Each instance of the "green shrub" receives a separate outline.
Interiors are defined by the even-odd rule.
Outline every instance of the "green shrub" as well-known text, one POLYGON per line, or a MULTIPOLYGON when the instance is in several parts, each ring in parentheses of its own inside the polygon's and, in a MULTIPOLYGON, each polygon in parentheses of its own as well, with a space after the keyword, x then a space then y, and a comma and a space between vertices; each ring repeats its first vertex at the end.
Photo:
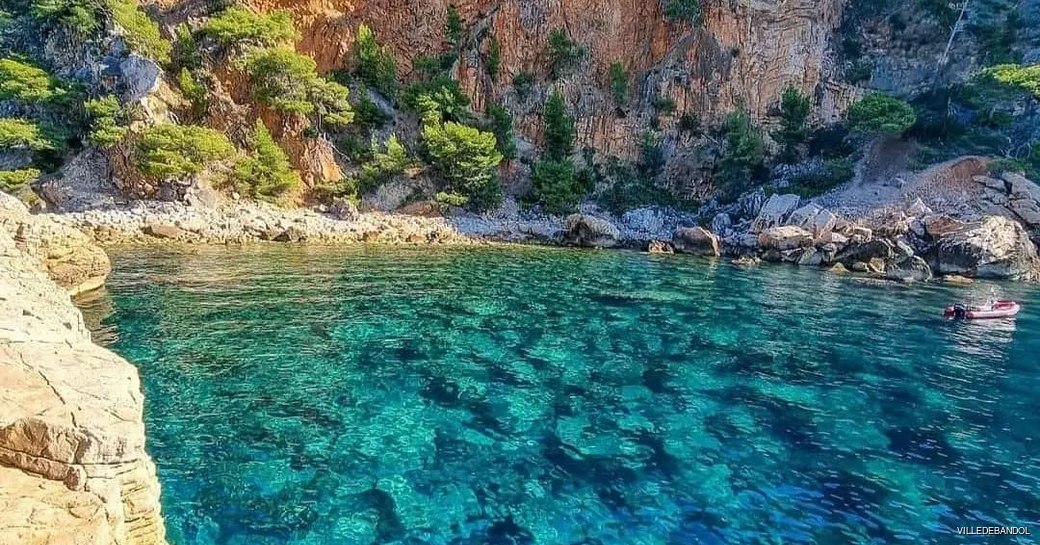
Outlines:
POLYGON ((359 25, 355 46, 355 58, 358 77, 368 85, 388 97, 396 96, 397 75, 395 58, 390 50, 379 44, 373 31, 366 24, 359 25))
POLYGON ((553 214, 562 214, 572 211, 580 202, 583 196, 592 190, 589 178, 577 176, 573 163, 567 160, 560 161, 544 160, 535 164, 532 174, 533 199, 541 205, 546 212, 553 214))
POLYGON ((241 45, 246 46, 269 47, 290 44, 298 37, 290 16, 287 11, 280 10, 259 14, 243 6, 235 5, 210 18, 201 29, 202 33, 212 37, 223 46, 241 45))
POLYGON ((362 92, 353 108, 356 122, 362 126, 371 129, 381 127, 391 120, 392 116, 384 111, 369 97, 367 93, 362 92))
POLYGON ((29 104, 55 99, 64 95, 65 91, 58 87, 57 81, 41 68, 10 58, 2 58, 0 62, 0 100, 16 100, 29 104))
POLYGON ((678 128, 680 133, 689 134, 698 134, 701 130, 701 123, 699 118, 691 112, 685 112, 680 116, 678 128))
POLYGON ((245 67, 253 82, 253 90, 258 100, 277 111, 304 115, 317 112, 322 121, 336 125, 346 125, 353 121, 353 111, 347 99, 349 93, 346 87, 318 76, 314 59, 285 48, 259 49, 247 57, 245 67))
POLYGON ((788 86, 782 94, 780 128, 773 133, 773 138, 782 146, 781 159, 785 162, 793 162, 799 159, 798 146, 802 145, 808 137, 808 129, 807 124, 811 108, 809 98, 801 94, 794 86, 788 86))
POLYGON ((701 22, 702 12, 699 0, 668 0, 664 10, 665 17, 671 21, 683 21, 697 23, 701 22))
POLYGON ((416 82, 408 86, 402 94, 402 103, 410 110, 425 116, 430 111, 436 112, 442 119, 462 123, 466 123, 472 120, 473 116, 469 108, 471 102, 468 96, 461 89, 459 82, 446 77, 439 77, 433 80, 416 82))
POLYGON ((619 106, 626 105, 628 98, 628 83, 629 75, 623 64, 619 61, 614 61, 610 67, 610 85, 611 91, 615 104, 619 106))
POLYGON ((739 109, 730 114, 726 122, 725 138, 727 143, 726 153, 720 162, 716 177, 719 194, 724 201, 733 200, 750 187, 753 178, 762 165, 765 158, 765 147, 762 134, 745 110, 739 109))
POLYGON ((162 37, 158 23, 150 18, 140 7, 135 0, 105 0, 116 23, 125 30, 125 39, 133 51, 150 58, 163 65, 167 65, 171 60, 171 54, 172 46, 171 42, 162 37))
POLYGON ((995 174, 1001 174, 1005 172, 1015 172, 1033 180, 1040 179, 1040 142, 1030 146, 1028 152, 1025 156, 1016 158, 1010 158, 1006 157, 993 161, 990 165, 990 171, 995 174))
POLYGON ((551 75, 555 78, 560 77, 570 70, 584 57, 586 53, 585 49, 569 36, 565 29, 559 28, 551 30, 549 38, 549 64, 551 75))
POLYGON ((899 136, 916 123, 916 114, 913 108, 903 100, 880 93, 872 93, 851 106, 846 114, 850 130, 862 133, 895 136, 899 136))
POLYGON ((98 11, 97 6, 89 0, 29 0, 30 10, 34 17, 51 24, 61 25, 81 37, 87 37, 97 30, 99 26, 98 11))
POLYGON ((358 190, 363 193, 374 190, 394 177, 403 174, 409 168, 415 165, 415 161, 394 133, 383 146, 373 137, 371 144, 371 159, 361 166, 361 175, 358 181, 358 190))
POLYGON ((497 175, 497 169, 503 158, 498 151, 495 137, 492 133, 481 131, 475 128, 452 122, 443 122, 434 113, 426 117, 422 131, 425 145, 432 165, 445 181, 450 192, 467 197, 469 206, 479 210, 483 210, 495 207, 501 202, 502 194, 497 175))
POLYGON ((197 113, 205 112, 208 106, 209 98, 209 93, 207 87, 201 83, 199 83, 187 68, 182 68, 178 75, 177 81, 180 88, 185 97, 191 102, 193 110, 197 113))
POLYGON ((492 81, 497 81, 498 76, 501 69, 501 49, 500 44, 497 38, 492 36, 489 41, 486 65, 488 74, 492 81))
POLYGON ((286 154, 273 138, 262 121, 257 120, 251 139, 252 155, 239 161, 231 177, 231 182, 237 191, 256 199, 266 200, 275 198, 298 187, 301 182, 299 174, 291 165, 286 154))
POLYGON ((530 96, 534 85, 534 76, 531 72, 523 71, 516 74, 513 78, 512 83, 519 97, 524 98, 530 96))
POLYGON ((339 199, 345 199, 357 204, 360 200, 358 186, 358 181, 356 177, 347 177, 336 181, 322 182, 313 187, 313 192, 318 201, 328 204, 331 204, 339 199))
POLYGON ((123 140, 128 130, 122 122, 123 111, 117 98, 111 94, 100 98, 84 102, 84 108, 90 118, 90 129, 88 135, 89 141, 101 147, 109 147, 123 140))
POLYGON ((643 175, 649 179, 653 179, 659 174, 665 163, 664 152, 662 146, 662 140, 660 134, 652 130, 648 130, 643 133, 641 144, 641 158, 640 169, 643 175))
POLYGON ((7 149, 27 149, 36 151, 55 149, 55 144, 40 128, 37 124, 27 120, 17 119, 0 118, 0 150, 7 149))
POLYGON ((821 167, 795 176, 792 180, 792 184, 787 191, 808 198, 820 195, 852 179, 854 172, 852 158, 836 158, 825 160, 821 167))
POLYGON ((674 113, 677 109, 677 104, 673 98, 666 96, 658 96, 653 99, 652 105, 658 115, 668 115, 674 113))
POLYGON ((495 134, 498 149, 505 160, 511 160, 515 158, 517 154, 517 149, 513 132, 513 116, 502 106, 496 103, 491 103, 488 107, 488 130, 495 134))
POLYGON ((437 192, 434 197, 434 201, 438 203, 444 204, 449 206, 461 208, 467 206, 469 200, 467 197, 453 193, 443 192, 437 192))
POLYGON ((562 96, 558 91, 554 91, 545 104, 543 116, 545 143, 544 157, 551 161, 567 161, 574 152, 574 143, 576 136, 574 118, 568 114, 567 107, 562 96))
POLYGON ((993 80, 1002 84, 1023 89, 1032 93, 1036 98, 1040 99, 1040 64, 1026 65, 1006 64, 993 67, 984 71, 985 75, 993 80))
POLYGON ((202 67, 202 58, 201 51, 194 34, 190 28, 185 22, 175 26, 174 33, 173 54, 176 61, 176 66, 180 68, 186 68, 190 70, 194 70, 202 67))
POLYGON ((5 171, 0 170, 0 190, 9 194, 17 196, 21 196, 24 192, 29 191, 29 183, 39 177, 41 173, 38 169, 30 168, 25 169, 5 171))
POLYGON ((204 127, 188 125, 160 124, 145 129, 135 147, 135 157, 138 170, 148 176, 167 178, 179 178, 200 173, 211 163, 232 157, 236 151, 234 145, 220 132, 204 127))
POLYGON ((689 208, 691 204, 677 199, 668 190, 660 188, 644 177, 638 175, 632 167, 616 158, 611 158, 606 169, 608 178, 611 182, 606 189, 599 195, 597 200, 601 206, 615 213, 619 214, 631 209, 651 205, 657 205, 689 208))
POLYGON ((463 23, 460 14, 454 4, 448 6, 446 13, 445 34, 447 40, 452 46, 457 47, 461 44, 463 31, 463 23))

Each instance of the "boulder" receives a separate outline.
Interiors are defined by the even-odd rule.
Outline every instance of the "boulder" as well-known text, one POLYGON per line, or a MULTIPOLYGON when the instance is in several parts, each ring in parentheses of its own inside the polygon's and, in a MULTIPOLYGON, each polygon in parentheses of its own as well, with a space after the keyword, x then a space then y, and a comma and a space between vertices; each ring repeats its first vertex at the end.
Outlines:
POLYGON ((841 263, 837 263, 831 267, 828 271, 833 274, 846 274, 850 271, 841 263))
POLYGON ((355 221, 359 219, 360 215, 357 205, 352 201, 345 199, 338 199, 333 202, 329 209, 329 214, 341 221, 355 221))
POLYGON ((838 222, 838 218, 834 213, 827 209, 823 209, 816 216, 812 222, 809 229, 816 238, 824 237, 832 232, 838 222))
POLYGON ((868 242, 860 244, 851 244, 844 250, 838 253, 835 259, 847 264, 857 262, 868 262, 872 259, 876 258, 884 260, 890 260, 895 254, 894 244, 884 239, 875 239, 868 242))
POLYGON ((428 201, 416 201, 403 206, 399 210, 401 214, 427 218, 438 218, 443 216, 440 206, 436 202, 428 201))
POLYGON ((703 256, 717 257, 721 255, 721 245, 718 237, 703 227, 690 227, 684 228, 680 227, 674 232, 672 244, 677 252, 703 256))
POLYGON ((1040 227, 1040 203, 1031 199, 1018 199, 1007 202, 1007 208, 1019 219, 1025 224, 1030 227, 1040 227))
POLYGON ((942 277, 942 282, 946 284, 959 285, 970 285, 976 282, 972 279, 959 275, 953 275, 949 275, 942 277))
POLYGON ((946 215, 936 215, 922 218, 922 222, 926 236, 933 241, 937 240, 947 234, 961 229, 966 225, 962 222, 946 215))
POLYGON ((758 238, 758 246, 762 249, 783 251, 813 246, 813 237, 811 233, 799 227, 791 226, 784 226, 767 229, 759 233, 758 238))
POLYGON ((738 213, 739 218, 744 218, 748 219, 755 218, 760 214, 767 200, 765 194, 760 189, 753 192, 744 194, 738 199, 736 208, 738 213))
POLYGON ((762 207, 756 218, 752 223, 750 232, 754 233, 758 233, 771 228, 784 225, 786 218, 793 212, 800 202, 800 197, 796 195, 790 194, 783 195, 775 194, 768 199, 762 207))
POLYGON ((1035 201, 1040 201, 1040 186, 1021 175, 1010 172, 1004 172, 1001 176, 1006 183, 1007 191, 1011 198, 1024 199, 1029 199, 1035 201))
POLYGON ((920 256, 913 256, 898 263, 891 263, 885 272, 886 279, 908 282, 913 281, 923 282, 931 280, 932 272, 930 266, 920 256))
POLYGON ((1022 225, 1012 220, 998 216, 989 216, 979 222, 945 234, 935 244, 930 255, 933 269, 940 274, 957 274, 982 278, 1021 279, 1035 275, 1039 265, 1036 249, 1022 225))
POLYGON ((933 213, 932 209, 923 202, 921 198, 917 198, 910 204, 906 207, 906 214, 911 217, 922 217, 932 215, 933 213))
POLYGON ((674 254, 674 248, 670 243, 657 240, 649 242, 647 251, 652 254, 674 254))
POLYGON ((816 204, 808 204, 797 209, 790 214, 785 225, 791 225, 804 228, 811 231, 811 226, 817 215, 824 209, 816 204))
POLYGON ((148 235, 157 238, 175 240, 182 239, 188 237, 190 233, 176 226, 163 224, 150 224, 143 227, 142 231, 148 235))
POLYGON ((620 240, 620 231, 614 224, 607 220, 586 214, 572 214, 565 219, 565 240, 569 243, 584 247, 595 247, 608 248, 616 246, 620 240))
POLYGON ((711 230, 712 232, 721 236, 726 236, 732 228, 732 221, 730 215, 724 212, 722 212, 714 216, 711 225, 711 230))
POLYGON ((0 235, 12 236, 21 249, 37 260, 40 266, 53 281, 72 294, 77 294, 101 287, 111 270, 111 263, 105 252, 89 237, 79 230, 56 222, 47 215, 30 215, 28 208, 18 199, 0 191, 0 235))
POLYGON ((731 264, 738 266, 745 267, 756 266, 760 264, 762 260, 756 256, 742 256, 732 260, 731 264))
POLYGON ((290 226, 284 230, 273 239, 275 242, 292 243, 301 242, 306 240, 307 236, 302 230, 294 226, 290 226))
POLYGON ((811 247, 810 248, 806 248, 797 261, 798 265, 803 266, 820 266, 824 260, 823 252, 811 247))
POLYGON ((973 177, 972 180, 992 191, 1004 194, 1008 192, 1008 188, 1004 181, 987 176, 978 175, 973 177))

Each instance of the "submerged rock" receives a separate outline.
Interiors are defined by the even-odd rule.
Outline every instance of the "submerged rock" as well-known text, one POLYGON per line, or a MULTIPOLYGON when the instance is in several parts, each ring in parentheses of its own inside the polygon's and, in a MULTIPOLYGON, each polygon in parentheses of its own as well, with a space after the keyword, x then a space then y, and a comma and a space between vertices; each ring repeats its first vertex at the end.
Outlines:
POLYGON ((670 243, 656 240, 649 242, 647 251, 652 254, 674 254, 674 248, 670 243))
POLYGON ((595 247, 608 248, 616 246, 620 239, 620 230, 613 224, 607 220, 586 214, 574 214, 567 217, 565 223, 565 240, 569 243, 585 247, 595 247))

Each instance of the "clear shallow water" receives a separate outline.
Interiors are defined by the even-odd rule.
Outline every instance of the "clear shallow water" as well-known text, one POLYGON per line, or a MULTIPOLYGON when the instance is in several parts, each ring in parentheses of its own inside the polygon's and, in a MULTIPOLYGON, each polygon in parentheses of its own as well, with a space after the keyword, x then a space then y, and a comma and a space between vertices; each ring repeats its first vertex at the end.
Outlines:
POLYGON ((952 299, 989 288, 875 287, 805 269, 768 267, 748 271, 698 260, 624 253, 526 249, 362 249, 272 248, 246 251, 214 249, 188 254, 143 249, 117 253, 108 294, 82 302, 102 341, 137 364, 144 380, 150 449, 158 465, 169 534, 173 545, 464 544, 730 544, 1031 543, 1040 532, 1040 293, 1024 286, 999 286, 1026 305, 1016 323, 954 324, 937 319, 938 309, 952 299), (957 537, 956 526, 1027 525, 1035 537, 957 537))

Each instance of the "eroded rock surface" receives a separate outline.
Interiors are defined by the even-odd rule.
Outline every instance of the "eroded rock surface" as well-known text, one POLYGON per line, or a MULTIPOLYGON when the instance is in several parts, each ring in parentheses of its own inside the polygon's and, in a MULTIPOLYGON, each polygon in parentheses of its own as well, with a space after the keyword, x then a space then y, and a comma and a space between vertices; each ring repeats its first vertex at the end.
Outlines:
POLYGON ((165 543, 159 504, 159 487, 153 464, 145 450, 142 396, 136 369, 123 359, 92 343, 79 311, 72 304, 66 291, 45 275, 37 255, 24 249, 6 229, 0 229, 0 442, 0 545, 159 545, 165 543))
POLYGON ((0 192, 0 232, 11 238, 20 249, 37 261, 40 267, 60 286, 73 294, 84 292, 101 286, 111 270, 111 264, 106 254, 90 238, 77 229, 54 222, 50 217, 30 214, 25 205, 16 198, 0 192))

